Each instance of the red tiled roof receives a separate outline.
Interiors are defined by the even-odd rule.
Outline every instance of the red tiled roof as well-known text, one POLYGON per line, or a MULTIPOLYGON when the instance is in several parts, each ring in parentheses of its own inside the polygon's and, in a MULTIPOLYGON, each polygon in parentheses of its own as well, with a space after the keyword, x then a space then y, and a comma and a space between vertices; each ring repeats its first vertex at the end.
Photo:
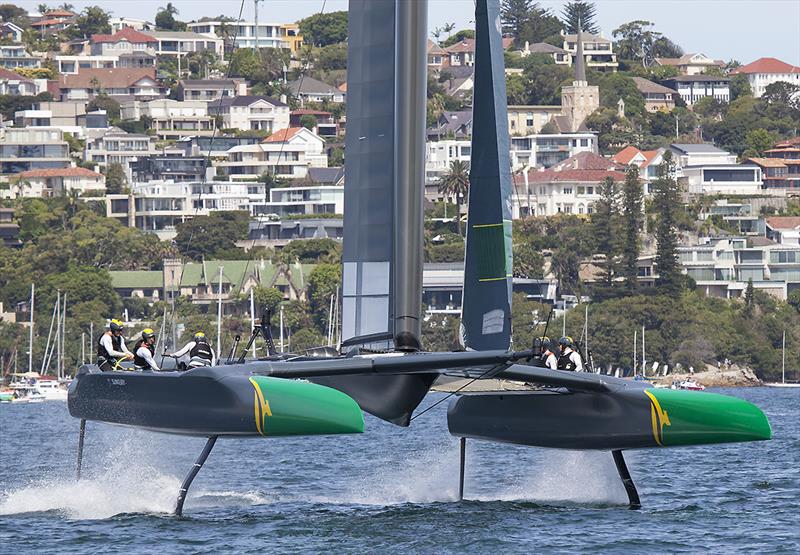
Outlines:
POLYGON ((502 37, 502 48, 505 50, 509 48, 513 43, 515 38, 511 37, 502 37))
POLYGON ((763 57, 751 63, 737 68, 730 73, 734 74, 741 73, 745 74, 762 73, 778 73, 782 74, 791 73, 800 73, 800 67, 793 66, 775 58, 769 57, 763 57))
POLYGON ((102 88, 127 88, 145 78, 148 78, 155 81, 155 68, 81 68, 78 74, 72 75, 61 75, 58 82, 59 89, 87 89, 93 87, 92 83, 93 79, 97 80, 102 88))
POLYGON ((71 11, 65 10, 50 10, 52 11, 47 11, 44 15, 51 18, 58 17, 73 17, 77 15, 71 11))
POLYGON ((336 87, 342 92, 347 92, 347 82, 345 82, 336 87))
POLYGON ((65 22, 60 19, 44 19, 31 24, 32 27, 44 27, 52 25, 62 24, 65 22))
POLYGON ((575 170, 602 170, 606 171, 619 170, 625 171, 625 166, 612 160, 590 152, 581 152, 554 165, 550 169, 554 171, 575 170))
POLYGON ((750 157, 745 161, 752 162, 757 165, 764 167, 771 167, 775 168, 786 167, 784 160, 777 158, 772 158, 750 157))
POLYGON ((7 69, 0 67, 0 79, 7 80, 19 80, 24 81, 31 82, 31 80, 25 77, 7 69))
POLYGON ((116 43, 124 40, 131 43, 135 43, 139 44, 144 43, 157 43, 157 40, 151 36, 140 32, 130 27, 123 27, 121 30, 114 34, 98 34, 92 35, 91 41, 96 44, 105 43, 116 43))
POLYGON ((304 127, 290 127, 290 128, 278 130, 268 137, 264 139, 263 143, 272 143, 285 142, 289 140, 304 129, 304 127))
POLYGON ((773 229, 800 229, 800 217, 778 216, 766 218, 767 225, 773 229))
POLYGON ((652 150, 650 151, 642 151, 642 154, 645 156, 646 160, 645 164, 643 164, 643 167, 649 166, 659 153, 659 150, 652 150))
POLYGON ((626 165, 630 164, 634 157, 642 152, 636 146, 629 145, 619 152, 615 154, 611 159, 620 164, 626 165))
POLYGON ((452 53, 475 52, 475 39, 467 38, 461 41, 450 46, 445 49, 448 52, 452 53))
POLYGON ((555 171, 551 169, 543 170, 533 169, 529 171, 528 177, 529 181, 542 183, 545 182, 602 182, 605 178, 610 177, 618 182, 625 181, 626 174, 620 171, 594 170, 569 170, 555 171))
POLYGON ((88 169, 80 167, 69 167, 67 168, 59 168, 37 169, 25 171, 18 174, 19 178, 38 178, 61 177, 82 177, 101 178, 103 175, 88 169))
POLYGON ((291 111, 290 115, 323 115, 330 116, 331 112, 309 109, 300 109, 291 111))

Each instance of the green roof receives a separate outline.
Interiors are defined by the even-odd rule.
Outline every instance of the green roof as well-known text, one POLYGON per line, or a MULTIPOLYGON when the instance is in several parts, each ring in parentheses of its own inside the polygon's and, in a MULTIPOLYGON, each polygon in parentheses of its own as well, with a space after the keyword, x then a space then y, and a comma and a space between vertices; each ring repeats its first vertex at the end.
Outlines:
POLYGON ((114 289, 128 289, 161 288, 163 285, 163 275, 161 271, 109 271, 114 289))

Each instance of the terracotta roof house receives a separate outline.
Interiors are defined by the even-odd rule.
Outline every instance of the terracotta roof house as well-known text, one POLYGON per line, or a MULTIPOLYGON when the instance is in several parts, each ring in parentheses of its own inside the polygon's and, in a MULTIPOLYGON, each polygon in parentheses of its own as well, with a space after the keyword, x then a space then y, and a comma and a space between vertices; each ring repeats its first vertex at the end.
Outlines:
POLYGON ((165 90, 155 78, 155 70, 151 68, 142 69, 130 68, 115 68, 111 69, 87 68, 74 75, 61 75, 57 83, 58 95, 62 101, 69 100, 89 100, 102 92, 119 101, 136 100, 150 100, 160 98, 165 95, 165 90))
POLYGON ((674 90, 659 84, 643 78, 634 76, 633 79, 638 89, 645 98, 645 109, 651 112, 662 111, 671 111, 675 106, 674 97, 676 93, 674 90))
POLYGON ((47 197, 61 195, 74 191, 82 194, 88 191, 105 191, 105 176, 101 174, 85 168, 77 167, 68 167, 64 168, 52 168, 28 170, 17 174, 17 186, 21 188, 20 193, 24 196, 47 197))
POLYGON ((742 74, 746 75, 754 96, 758 98, 763 95, 769 85, 781 81, 789 83, 793 85, 800 86, 800 67, 794 66, 775 58, 765 57, 757 60, 749 64, 737 68, 730 73, 735 74, 742 74))
POLYGON ((113 34, 96 34, 91 36, 91 53, 94 55, 115 55, 128 54, 136 52, 142 52, 151 55, 155 55, 158 42, 155 38, 147 34, 137 31, 130 27, 125 27, 113 34))
POLYGON ((12 95, 29 96, 36 95, 38 91, 36 84, 33 80, 27 78, 7 69, 0 67, 0 95, 12 95))
POLYGON ((703 73, 712 68, 722 68, 726 64, 720 60, 714 60, 701 53, 689 53, 676 58, 655 58, 656 63, 662 66, 669 66, 677 68, 679 72, 684 75, 695 75, 703 73))

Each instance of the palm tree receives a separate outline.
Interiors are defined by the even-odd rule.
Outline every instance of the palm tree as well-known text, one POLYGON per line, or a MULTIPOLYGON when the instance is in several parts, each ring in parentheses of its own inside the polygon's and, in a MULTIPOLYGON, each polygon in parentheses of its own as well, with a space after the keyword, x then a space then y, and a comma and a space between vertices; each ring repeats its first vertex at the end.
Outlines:
POLYGON ((438 188, 439 192, 444 194, 448 197, 453 196, 457 207, 456 216, 457 232, 461 236, 461 213, 460 208, 462 201, 467 195, 469 187, 469 163, 461 160, 454 160, 450 163, 449 170, 440 179, 438 183, 438 188))

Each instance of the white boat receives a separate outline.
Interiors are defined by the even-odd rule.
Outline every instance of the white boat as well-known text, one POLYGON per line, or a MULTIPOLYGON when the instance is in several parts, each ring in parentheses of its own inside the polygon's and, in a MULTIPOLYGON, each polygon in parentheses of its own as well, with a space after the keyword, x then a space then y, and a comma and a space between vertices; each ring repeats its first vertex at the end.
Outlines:
POLYGON ((765 385, 768 387, 793 388, 800 388, 800 383, 794 382, 786 382, 785 369, 785 352, 786 334, 784 329, 782 343, 782 381, 780 382, 766 383, 765 385))
POLYGON ((14 391, 15 397, 11 402, 38 402, 47 400, 66 401, 68 395, 67 388, 62 386, 58 379, 48 376, 42 376, 35 372, 25 372, 27 373, 13 374, 12 381, 9 386, 10 390, 14 391))
POLYGON ((62 387, 58 380, 52 379, 40 379, 34 386, 34 393, 37 393, 43 396, 44 400, 49 400, 66 401, 68 393, 66 388, 62 387))
POLYGON ((706 388, 692 379, 688 379, 680 382, 673 382, 671 389, 701 391, 705 390, 706 388))

